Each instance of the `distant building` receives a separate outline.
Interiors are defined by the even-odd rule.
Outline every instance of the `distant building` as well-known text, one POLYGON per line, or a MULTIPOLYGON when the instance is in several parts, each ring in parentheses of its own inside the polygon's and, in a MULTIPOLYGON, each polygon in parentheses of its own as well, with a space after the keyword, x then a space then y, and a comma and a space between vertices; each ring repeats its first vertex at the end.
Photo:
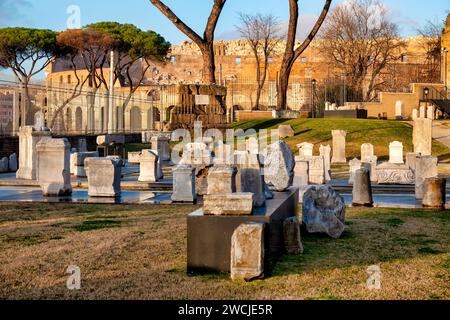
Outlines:
POLYGON ((14 96, 14 91, 8 90, 4 90, 0 89, 0 131, 5 131, 11 124, 13 120, 13 116, 14 96))

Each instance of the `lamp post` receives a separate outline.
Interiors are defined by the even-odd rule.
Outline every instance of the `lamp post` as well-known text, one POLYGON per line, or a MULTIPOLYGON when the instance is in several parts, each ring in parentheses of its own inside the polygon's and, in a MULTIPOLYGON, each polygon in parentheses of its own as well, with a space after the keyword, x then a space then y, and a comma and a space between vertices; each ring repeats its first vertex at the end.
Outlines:
POLYGON ((428 87, 425 87, 423 91, 425 99, 426 107, 428 107, 428 98, 430 91, 428 87))
POLYGON ((317 116, 317 112, 315 104, 315 93, 317 82, 314 78, 311 82, 312 88, 312 101, 313 117, 316 118, 317 116))

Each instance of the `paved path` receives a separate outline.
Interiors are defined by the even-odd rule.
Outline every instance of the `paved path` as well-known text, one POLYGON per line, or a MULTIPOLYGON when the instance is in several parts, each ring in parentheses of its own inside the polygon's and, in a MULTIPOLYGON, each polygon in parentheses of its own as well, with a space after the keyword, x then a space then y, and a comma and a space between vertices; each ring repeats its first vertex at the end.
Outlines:
MULTIPOLYGON (((433 139, 434 139, 440 142, 450 148, 450 127, 445 126, 443 121, 434 121, 433 124, 433 139)), ((450 125, 450 121, 446 121, 447 125, 450 125)))

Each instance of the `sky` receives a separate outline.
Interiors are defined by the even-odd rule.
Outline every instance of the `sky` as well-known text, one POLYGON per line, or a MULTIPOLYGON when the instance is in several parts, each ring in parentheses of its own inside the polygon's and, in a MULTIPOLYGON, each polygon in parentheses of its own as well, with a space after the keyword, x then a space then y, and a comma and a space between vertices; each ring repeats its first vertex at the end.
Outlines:
MULTIPOLYGON (((90 23, 102 21, 115 21, 123 23, 132 23, 144 30, 151 29, 159 33, 173 44, 178 44, 188 39, 179 31, 147 0, 0 0, 0 27, 10 27, 21 26, 37 28, 45 28, 60 31, 79 23, 83 26, 90 23), (73 14, 79 9, 81 19, 72 19, 78 16, 73 14)), ((380 0, 389 8, 393 18, 400 26, 401 35, 405 37, 417 34, 416 30, 428 20, 444 20, 450 8, 450 0, 380 0)), ((289 18, 288 0, 228 0, 225 6, 216 30, 216 39, 237 39, 239 34, 235 31, 239 13, 270 13, 278 17, 280 21, 287 22, 289 18)), ((163 0, 186 24, 202 35, 212 4, 213 0, 163 0)), ((323 7, 324 0, 299 0, 300 12, 299 37, 306 35, 323 7)), ((334 5, 343 1, 335 0, 334 5)))

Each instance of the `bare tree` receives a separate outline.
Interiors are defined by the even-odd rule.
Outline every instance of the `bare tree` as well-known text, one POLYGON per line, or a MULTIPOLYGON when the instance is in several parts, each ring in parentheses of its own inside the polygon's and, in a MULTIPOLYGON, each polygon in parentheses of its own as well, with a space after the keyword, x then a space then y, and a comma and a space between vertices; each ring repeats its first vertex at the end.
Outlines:
POLYGON ((374 99, 376 90, 383 86, 383 80, 380 76, 386 69, 390 63, 400 59, 402 51, 405 47, 405 43, 399 38, 397 25, 390 20, 387 8, 380 2, 376 0, 349 0, 335 7, 330 14, 324 26, 322 34, 321 49, 338 72, 344 76, 346 81, 352 88, 363 96, 364 101, 370 101, 374 99))
POLYGON ((295 49, 299 14, 298 0, 289 0, 290 14, 289 24, 284 57, 280 68, 279 77, 277 85, 277 90, 278 94, 277 99, 277 105, 279 109, 284 110, 287 108, 287 93, 290 75, 295 62, 303 53, 308 47, 317 34, 325 20, 333 0, 326 0, 324 6, 320 15, 311 31, 305 40, 295 49))
POLYGON ((444 21, 435 20, 435 21, 428 20, 424 26, 417 30, 418 34, 422 36, 421 44, 426 53, 425 62, 424 78, 420 80, 423 82, 432 83, 440 81, 440 72, 441 50, 442 31, 444 30, 445 25, 444 21))
POLYGON ((267 77, 269 59, 282 39, 280 32, 280 24, 277 18, 271 14, 265 15, 258 14, 252 15, 241 13, 240 16, 240 23, 236 28, 249 45, 256 61, 256 76, 257 86, 256 99, 254 107, 257 111, 260 107, 260 99, 267 77))
POLYGON ((215 70, 214 39, 214 33, 223 8, 227 0, 215 0, 205 28, 203 38, 187 25, 168 7, 160 0, 150 0, 151 3, 163 14, 182 32, 194 42, 199 47, 203 57, 203 65, 202 82, 206 84, 212 84, 216 83, 215 70))

